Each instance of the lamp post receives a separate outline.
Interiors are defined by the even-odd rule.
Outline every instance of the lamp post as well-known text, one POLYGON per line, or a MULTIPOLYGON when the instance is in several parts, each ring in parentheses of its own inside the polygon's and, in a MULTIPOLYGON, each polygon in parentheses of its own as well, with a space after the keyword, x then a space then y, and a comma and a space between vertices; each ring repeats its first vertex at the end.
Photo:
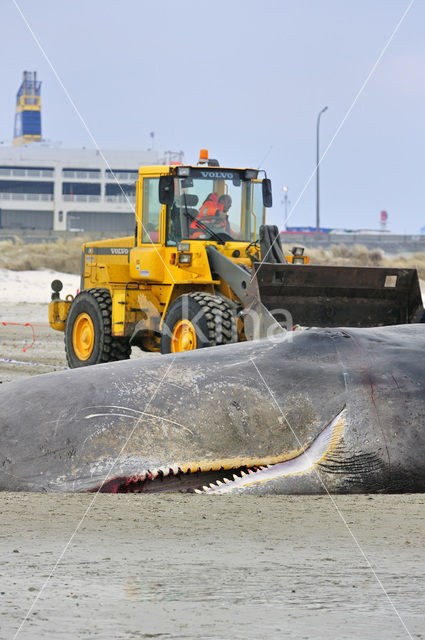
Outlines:
POLYGON ((320 203, 319 180, 319 132, 320 120, 321 116, 328 108, 326 105, 319 113, 317 118, 316 139, 316 234, 319 235, 320 233, 320 203))
POLYGON ((284 201, 284 229, 287 230, 288 210, 288 187, 284 185, 283 189, 284 195, 283 203, 284 201))

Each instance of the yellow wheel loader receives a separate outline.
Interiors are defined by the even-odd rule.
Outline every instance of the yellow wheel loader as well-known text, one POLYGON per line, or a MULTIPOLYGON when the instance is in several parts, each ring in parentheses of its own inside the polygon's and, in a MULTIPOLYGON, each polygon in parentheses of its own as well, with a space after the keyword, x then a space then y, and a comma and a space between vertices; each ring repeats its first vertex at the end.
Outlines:
POLYGON ((317 266, 307 264, 308 259, 299 248, 294 248, 290 257, 283 253, 277 227, 265 225, 265 208, 272 206, 271 182, 256 169, 221 167, 203 151, 198 165, 145 166, 140 168, 136 191, 136 223, 135 236, 87 243, 82 246, 81 286, 78 295, 60 299, 61 281, 52 282, 53 295, 49 308, 49 322, 54 329, 65 332, 66 355, 70 368, 129 358, 132 345, 146 351, 179 352, 265 336, 277 325, 290 330, 294 324, 312 326, 370 326, 420 321, 423 310, 416 270, 406 269, 317 266))

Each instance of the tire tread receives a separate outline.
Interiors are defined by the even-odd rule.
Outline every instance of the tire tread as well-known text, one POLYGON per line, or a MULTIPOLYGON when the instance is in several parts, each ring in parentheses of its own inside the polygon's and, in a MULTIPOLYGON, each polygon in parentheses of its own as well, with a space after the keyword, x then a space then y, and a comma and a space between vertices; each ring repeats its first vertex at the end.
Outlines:
MULTIPOLYGON (((123 360, 130 358, 131 348, 127 339, 115 338, 112 334, 112 327, 111 323, 112 315, 112 301, 110 293, 107 289, 92 288, 84 290, 74 298, 78 301, 78 297, 87 294, 91 296, 95 299, 98 306, 103 323, 103 330, 104 334, 101 346, 101 351, 98 358, 98 363, 102 363, 114 361, 123 360)), ((69 353, 69 349, 66 331, 65 334, 65 351, 68 364, 73 367, 73 356, 69 353)))
POLYGON ((235 341, 233 338, 237 338, 235 334, 236 330, 232 331, 235 326, 231 308, 225 299, 209 293, 201 292, 187 294, 191 297, 200 305, 204 312, 206 319, 209 332, 208 338, 210 342, 211 346, 223 345, 235 341), (217 336, 217 325, 218 325, 221 333, 217 336), (217 323, 217 317, 221 317, 221 322, 217 323))

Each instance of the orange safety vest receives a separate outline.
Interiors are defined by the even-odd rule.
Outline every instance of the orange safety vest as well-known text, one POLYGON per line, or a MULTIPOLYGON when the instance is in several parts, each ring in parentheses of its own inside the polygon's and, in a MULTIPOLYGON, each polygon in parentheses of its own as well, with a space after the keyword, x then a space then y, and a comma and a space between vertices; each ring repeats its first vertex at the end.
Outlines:
MULTIPOLYGON (((217 211, 223 211, 223 205, 218 203, 218 198, 216 194, 211 193, 209 199, 204 202, 199 211, 199 213, 196 219, 204 223, 209 227, 213 222, 214 230, 221 230, 218 228, 222 227, 223 231, 226 231, 228 225, 227 220, 220 219, 215 216, 217 211)), ((197 225, 195 221, 192 221, 190 228, 192 232, 190 237, 196 238, 204 232, 197 225)))
POLYGON ((212 193, 207 200, 205 200, 200 209, 198 215, 198 219, 214 217, 216 212, 217 208, 219 208, 217 195, 214 193, 212 193))

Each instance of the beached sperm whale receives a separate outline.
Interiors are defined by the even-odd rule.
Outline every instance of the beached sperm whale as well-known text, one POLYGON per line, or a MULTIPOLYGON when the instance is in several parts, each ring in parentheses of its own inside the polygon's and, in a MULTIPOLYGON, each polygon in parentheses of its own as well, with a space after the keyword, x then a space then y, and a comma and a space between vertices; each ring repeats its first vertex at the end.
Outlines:
POLYGON ((108 364, 43 375, 0 386, 0 488, 4 490, 144 492, 163 491, 201 491, 211 493, 293 493, 416 492, 425 490, 425 329, 421 324, 369 329, 314 329, 286 334, 278 338, 108 364))

